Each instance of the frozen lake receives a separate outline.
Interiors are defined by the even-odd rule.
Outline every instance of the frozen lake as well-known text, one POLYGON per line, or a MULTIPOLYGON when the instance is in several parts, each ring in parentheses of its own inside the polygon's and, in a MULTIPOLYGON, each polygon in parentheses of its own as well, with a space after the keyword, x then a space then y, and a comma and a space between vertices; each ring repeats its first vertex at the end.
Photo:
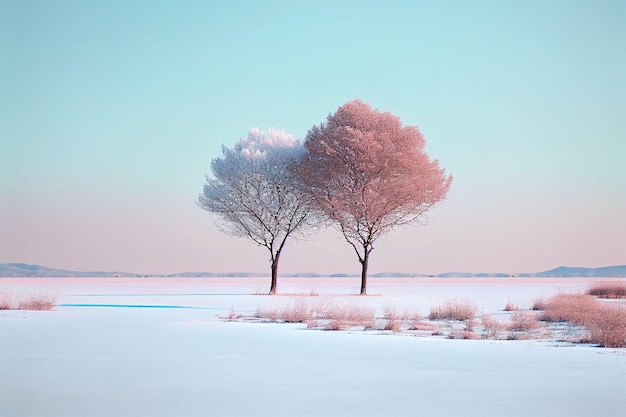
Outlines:
POLYGON ((281 278, 278 297, 254 295, 267 289, 268 278, 108 279, 0 279, 0 291, 16 292, 47 291, 59 294, 55 311, 0 311, 0 415, 9 417, 174 416, 541 416, 626 416, 626 349, 604 349, 582 345, 559 347, 533 341, 453 340, 371 332, 329 332, 305 330, 304 325, 221 322, 216 316, 234 310, 252 314, 257 308, 291 303, 296 296, 284 295, 315 292, 326 298, 374 307, 379 312, 388 305, 427 314, 431 306, 447 299, 471 299, 486 313, 498 313, 508 301, 527 309, 535 299, 561 292, 584 292, 592 282, 609 280, 586 278, 434 278, 370 279, 369 297, 352 296, 358 291, 358 278, 281 278))

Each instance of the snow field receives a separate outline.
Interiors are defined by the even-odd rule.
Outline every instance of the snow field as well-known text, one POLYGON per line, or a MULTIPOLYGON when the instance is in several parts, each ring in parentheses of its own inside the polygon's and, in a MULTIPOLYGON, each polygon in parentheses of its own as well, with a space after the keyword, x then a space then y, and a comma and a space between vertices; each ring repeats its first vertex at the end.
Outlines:
MULTIPOLYGON (((0 290, 18 292, 37 290, 58 293, 58 307, 53 311, 0 311, 0 415, 9 417, 136 416, 490 416, 626 416, 626 349, 601 349, 585 345, 555 347, 534 341, 454 340, 361 332, 328 332, 305 330, 306 325, 292 324, 223 322, 216 317, 233 309, 253 314, 259 307, 269 308, 292 303, 302 295, 263 296, 250 294, 264 290, 267 279, 122 279, 102 280, 80 279, 0 279, 0 290)), ((371 279, 368 297, 351 296, 358 288, 357 279, 294 279, 279 280, 279 292, 286 294, 322 294, 311 298, 367 305, 379 312, 391 304, 400 311, 406 307, 427 316, 431 306, 450 299, 470 299, 485 313, 500 314, 509 299, 521 308, 529 308, 534 299, 562 292, 585 291, 595 279, 427 279, 371 279)))

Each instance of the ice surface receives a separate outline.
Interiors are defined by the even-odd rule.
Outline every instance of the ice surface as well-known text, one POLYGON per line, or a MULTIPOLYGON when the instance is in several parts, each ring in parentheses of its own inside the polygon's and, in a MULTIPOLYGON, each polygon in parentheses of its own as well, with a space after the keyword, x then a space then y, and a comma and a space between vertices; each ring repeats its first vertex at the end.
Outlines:
MULTIPOLYGON (((555 347, 530 341, 469 341, 354 332, 329 332, 305 330, 303 325, 222 322, 215 314, 227 314, 230 309, 252 312, 259 306, 293 302, 290 296, 270 297, 250 294, 264 289, 265 279, 230 280, 221 279, 157 280, 0 279, 0 290, 15 292, 48 290, 59 294, 59 304, 147 305, 153 308, 59 306, 53 311, 0 311, 0 415, 8 417, 241 416, 586 416, 595 415, 626 416, 626 349, 601 349, 589 346, 555 347), (154 308, 158 306, 179 306, 200 308, 154 308)), ((359 288, 354 280, 334 281, 327 279, 283 279, 279 291, 289 293, 316 291, 335 299, 370 305, 380 310, 387 304, 426 311, 431 305, 447 298, 470 298, 487 311, 501 310, 509 299, 523 306, 539 296, 586 289, 591 279, 467 279, 371 280, 370 292, 381 296, 359 297, 348 296, 359 288)))

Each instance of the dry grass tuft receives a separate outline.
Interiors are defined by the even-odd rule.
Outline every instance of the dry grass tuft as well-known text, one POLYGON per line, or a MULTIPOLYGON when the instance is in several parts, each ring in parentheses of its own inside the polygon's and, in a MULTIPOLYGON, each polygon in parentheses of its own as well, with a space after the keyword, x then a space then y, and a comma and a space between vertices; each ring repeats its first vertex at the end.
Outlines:
POLYGON ((421 331, 437 328, 438 326, 424 322, 418 312, 412 314, 408 314, 406 318, 406 322, 407 330, 423 330, 421 331))
POLYGON ((463 330, 452 330, 448 335, 449 340, 450 339, 460 339, 473 340, 480 339, 480 335, 477 333, 473 331, 463 330))
POLYGON ((473 319, 471 320, 469 320, 465 321, 464 331, 474 332, 476 324, 475 320, 473 319))
POLYGON ((12 294, 5 292, 0 292, 0 310, 9 310, 13 309, 13 305, 15 304, 14 300, 14 296, 12 294))
POLYGON ((550 322, 569 322, 580 325, 584 325, 584 320, 597 306, 598 301, 593 296, 581 294, 560 294, 552 297, 544 302, 542 320, 550 322))
POLYGON ((365 328, 376 328, 376 321, 373 309, 350 304, 339 304, 320 302, 311 303, 305 299, 296 299, 293 304, 266 311, 262 310, 257 310, 256 317, 268 319, 272 321, 281 321, 291 323, 306 323, 308 328, 321 328, 327 330, 339 330, 348 328, 361 326, 365 328))
POLYGON ((296 293, 279 293, 273 295, 275 296, 296 297, 317 297, 320 295, 317 291, 313 290, 312 290, 308 292, 296 293))
POLYGON ((590 334, 589 342, 605 347, 617 348, 626 346, 626 310, 624 306, 608 304, 597 300, 593 296, 586 294, 561 294, 552 297, 545 302, 542 320, 553 322, 567 322, 586 327, 590 334))
POLYGON ((393 332, 399 332, 405 322, 419 320, 419 315, 412 315, 407 312, 402 313, 404 314, 399 314, 394 306, 385 306, 383 309, 383 321, 382 330, 389 330, 393 332))
POLYGON ((599 303, 598 307, 590 316, 585 319, 584 325, 589 330, 592 343, 597 343, 604 347, 618 348, 622 347, 626 347, 626 307, 599 303))
POLYGON ((458 320, 460 321, 471 320, 475 318, 478 310, 476 304, 469 300, 451 300, 442 305, 436 306, 432 308, 429 317, 430 320, 458 320))
POLYGON ((316 318, 316 308, 305 300, 298 299, 294 301, 293 305, 279 308, 265 313, 266 317, 273 321, 284 321, 290 323, 303 323, 316 318))
MULTIPOLYGON (((470 300, 451 300, 432 308, 428 320, 422 320, 418 314, 410 314, 407 310, 400 314, 394 305, 387 305, 382 310, 382 316, 376 317, 374 309, 349 302, 343 303, 328 298, 294 297, 292 304, 267 310, 257 310, 256 318, 278 322, 305 323, 308 328, 323 330, 371 329, 396 332, 415 331, 419 335, 445 336, 455 339, 476 339, 480 337, 489 339, 512 340, 541 339, 548 337, 570 342, 587 342, 606 347, 626 347, 626 306, 616 302, 601 301, 588 294, 560 294, 549 298, 537 300, 533 306, 534 311, 521 311, 516 309, 499 317, 484 314, 479 321, 476 317, 478 306, 470 300), (544 321, 552 322, 548 327, 544 321)), ((232 311, 222 319, 237 320, 244 316, 232 311)))
POLYGON ((515 304, 510 300, 508 300, 507 303, 504 308, 504 311, 516 311, 519 309, 517 305, 515 304))
POLYGON ((250 295, 255 295, 268 296, 268 295, 272 297, 278 296, 285 297, 316 297, 320 295, 316 290, 310 290, 309 292, 289 293, 282 293, 268 294, 268 292, 257 289, 257 290, 253 291, 250 295))
POLYGON ((595 285, 589 288, 586 293, 590 295, 596 296, 600 298, 613 299, 621 299, 626 298, 626 282, 603 282, 595 285))
POLYGON ((540 298, 536 300, 535 300, 531 308, 531 310, 537 311, 541 311, 544 310, 545 304, 545 300, 544 298, 540 298))
POLYGON ((361 326, 365 328, 376 328, 375 312, 374 309, 350 304, 345 304, 341 305, 330 305, 321 311, 324 319, 337 320, 345 324, 346 327, 350 327, 361 326))
POLYGON ((226 315, 218 315, 217 317, 223 320, 231 321, 235 321, 240 319, 243 315, 240 313, 235 311, 233 306, 232 308, 232 305, 231 308, 230 312, 226 315))
POLYGON ((490 315, 483 315, 481 319, 484 330, 484 337, 490 339, 504 339, 508 338, 508 334, 510 330, 510 324, 497 319, 490 315))
POLYGON ((511 331, 518 332, 526 332, 537 329, 542 327, 542 325, 535 314, 520 311, 512 312, 511 319, 512 322, 509 327, 511 331))
POLYGON ((55 305, 57 296, 44 292, 40 293, 35 293, 24 296, 24 298, 20 298, 18 304, 18 310, 51 310, 55 305))
POLYGON ((483 333, 483 337, 487 339, 506 340, 525 340, 539 338, 545 338, 549 332, 538 319, 536 314, 530 312, 516 311, 511 314, 510 320, 505 321, 497 319, 489 315, 482 316, 483 333))
POLYGON ((57 295, 44 292, 25 294, 17 295, 5 292, 1 292, 0 295, 0 310, 52 310, 56 304, 57 295))

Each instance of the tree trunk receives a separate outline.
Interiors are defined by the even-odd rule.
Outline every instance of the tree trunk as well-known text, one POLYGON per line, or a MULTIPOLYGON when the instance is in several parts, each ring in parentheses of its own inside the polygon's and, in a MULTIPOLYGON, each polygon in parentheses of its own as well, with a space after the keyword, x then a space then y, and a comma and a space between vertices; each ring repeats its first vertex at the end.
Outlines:
POLYGON ((360 295, 366 295, 367 277, 367 272, 369 257, 369 251, 365 250, 363 259, 361 261, 362 266, 361 279, 361 284, 360 295))
POLYGON ((280 253, 279 251, 272 260, 271 269, 271 284, 269 292, 269 295, 275 295, 276 293, 277 286, 278 268, 278 264, 280 253))

